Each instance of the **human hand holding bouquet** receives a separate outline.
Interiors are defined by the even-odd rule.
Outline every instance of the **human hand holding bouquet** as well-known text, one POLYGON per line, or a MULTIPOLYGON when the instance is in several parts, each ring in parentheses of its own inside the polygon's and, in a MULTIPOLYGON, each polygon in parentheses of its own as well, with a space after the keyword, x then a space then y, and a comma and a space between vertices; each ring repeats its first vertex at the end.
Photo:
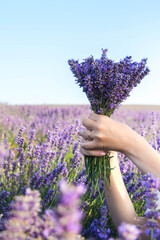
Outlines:
POLYGON ((85 143, 81 143, 81 151, 84 155, 89 156, 95 156, 99 157, 106 154, 109 151, 113 151, 125 153, 128 151, 128 140, 132 138, 133 132, 135 135, 135 132, 127 125, 123 123, 114 120, 106 116, 93 113, 87 118, 83 119, 82 123, 86 128, 86 130, 80 131, 79 134, 81 136, 85 139, 85 143))
MULTIPOLYGON (((102 50, 102 55, 100 59, 96 59, 94 60, 93 56, 87 58, 81 63, 78 61, 73 59, 68 61, 70 68, 72 72, 76 78, 76 82, 83 90, 86 94, 89 101, 91 105, 91 109, 97 114, 101 114, 110 117, 114 110, 118 108, 122 101, 126 100, 126 99, 133 88, 137 86, 144 77, 146 75, 149 73, 149 69, 146 66, 147 59, 142 59, 140 63, 132 62, 132 57, 126 57, 118 62, 114 62, 113 60, 107 58, 107 49, 102 50)), ((99 157, 85 156, 85 163, 86 169, 89 179, 95 187, 95 190, 99 190, 99 179, 101 178, 106 179, 107 182, 110 183, 110 170, 111 172, 110 163, 110 157, 109 152, 107 155, 99 157)))

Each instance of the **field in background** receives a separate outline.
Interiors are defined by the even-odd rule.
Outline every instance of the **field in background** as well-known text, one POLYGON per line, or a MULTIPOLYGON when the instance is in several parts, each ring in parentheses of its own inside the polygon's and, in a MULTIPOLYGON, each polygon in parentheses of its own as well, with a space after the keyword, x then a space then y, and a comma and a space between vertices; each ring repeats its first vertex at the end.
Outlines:
MULTIPOLYGON (((126 105, 124 104, 119 108, 125 110, 123 109, 138 111, 136 110, 140 111, 142 110, 149 111, 153 111, 160 112, 160 105, 148 105, 132 104, 128 104, 126 105)), ((64 107, 75 106, 73 107, 80 106, 88 106, 89 108, 89 105, 85 104, 63 104, 65 105, 61 104, 43 104, 37 105, 38 104, 27 105, 29 104, 22 105, 24 104, 20 105, 11 105, 7 103, 1 103, 0 101, 0 105, 18 106, 43 106, 54 107, 52 106, 57 107, 61 107, 66 108, 64 107)))
POLYGON ((141 111, 142 110, 149 111, 153 111, 160 112, 160 105, 123 105, 119 108, 123 109, 132 110, 137 111, 137 110, 141 111))
MULTIPOLYGON (((54 239, 58 240, 55 230, 62 228, 60 220, 65 216, 67 207, 60 215, 58 212, 59 200, 61 195, 60 188, 60 184, 62 179, 77 186, 81 184, 85 185, 86 191, 81 198, 80 207, 83 213, 83 218, 81 222, 77 222, 77 218, 73 218, 72 226, 80 226, 75 234, 82 234, 86 239, 106 240, 112 237, 117 238, 118 234, 112 221, 105 198, 104 186, 102 178, 99 183, 101 199, 98 191, 94 192, 85 171, 84 158, 80 151, 80 144, 81 138, 77 132, 81 129, 82 125, 81 120, 90 114, 89 105, 18 105, 0 104, 0 206, 0 240, 1 234, 6 234, 4 239, 18 239, 17 235, 23 234, 27 237, 32 237, 36 233, 42 240, 46 229, 51 229, 47 234, 52 237, 54 232, 56 234, 54 239), (31 222, 33 211, 37 211, 34 206, 38 204, 39 198, 34 197, 33 210, 28 211, 28 222, 27 231, 23 229, 22 218, 25 217, 26 202, 24 202, 25 208, 21 208, 21 205, 17 205, 20 209, 13 218, 18 224, 8 221, 13 202, 16 196, 24 195, 29 188, 40 193, 41 201, 41 220, 44 224, 44 228, 38 228, 36 224, 38 220, 31 222), (52 209, 53 216, 48 219, 48 209, 52 209), (16 235, 13 237, 13 228, 16 235), (7 237, 11 234, 12 238, 7 237), (4 230, 6 225, 7 231, 4 230)), ((160 153, 160 106, 130 105, 122 105, 120 110, 115 111, 114 116, 118 121, 124 122, 140 134, 160 153)), ((120 169, 123 175, 123 179, 136 212, 140 216, 144 216, 147 206, 145 197, 149 187, 144 182, 148 182, 148 177, 141 174, 133 163, 124 155, 119 152, 119 156, 120 169)), ((69 197, 74 216, 79 216, 79 207, 74 207, 75 201, 70 199, 73 193, 69 197)), ((70 234, 70 221, 66 221, 62 234, 70 234)), ((68 214, 71 212, 69 207, 68 214)))

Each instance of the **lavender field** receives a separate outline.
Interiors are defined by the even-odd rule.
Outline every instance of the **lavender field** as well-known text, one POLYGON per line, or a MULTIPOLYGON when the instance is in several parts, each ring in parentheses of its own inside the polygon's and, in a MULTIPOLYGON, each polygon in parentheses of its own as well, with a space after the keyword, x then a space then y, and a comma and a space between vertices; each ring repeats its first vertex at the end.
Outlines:
MULTIPOLYGON (((79 151, 81 138, 77 133, 82 127, 81 120, 89 115, 90 111, 89 106, 85 105, 71 106, 57 106, 37 105, 11 106, 7 104, 0 104, 0 213, 0 239, 29 239, 92 239, 103 239, 118 238, 118 233, 115 228, 110 216, 105 199, 103 180, 99 180, 102 201, 98 192, 94 192, 85 173, 84 160, 83 156, 79 151)), ((122 107, 114 113, 112 117, 117 120, 126 123, 133 129, 146 138, 146 140, 160 153, 160 108, 143 108, 139 109, 122 107)), ((146 192, 149 191, 148 186, 143 183, 148 181, 149 175, 142 175, 140 171, 124 155, 119 153, 120 166, 124 181, 137 213, 140 216, 145 216, 146 206, 147 201, 146 192)), ((129 239, 121 237, 121 239, 129 239)))

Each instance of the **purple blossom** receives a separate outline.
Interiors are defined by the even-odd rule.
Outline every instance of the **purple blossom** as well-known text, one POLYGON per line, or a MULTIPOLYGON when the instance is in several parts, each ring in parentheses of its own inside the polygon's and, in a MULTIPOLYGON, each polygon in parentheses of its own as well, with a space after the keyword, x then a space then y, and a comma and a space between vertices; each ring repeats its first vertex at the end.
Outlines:
POLYGON ((146 232, 147 235, 151 235, 151 238, 158 233, 157 228, 158 230, 159 226, 157 219, 159 219, 160 215, 160 212, 156 209, 158 205, 157 200, 158 202, 157 190, 159 185, 159 181, 158 178, 154 177, 152 174, 148 174, 146 177, 147 178, 147 182, 142 182, 144 183, 147 189, 146 196, 146 202, 147 200, 146 207, 147 210, 146 210, 145 214, 148 219, 145 225, 147 227, 146 232))
POLYGON ((132 224, 127 224, 123 222, 122 222, 120 226, 119 225, 118 230, 120 237, 124 240, 134 240, 138 239, 139 235, 140 237, 141 231, 139 228, 132 224))
POLYGON ((57 220, 55 228, 56 234, 57 236, 61 237, 69 234, 70 233, 74 235, 75 234, 79 234, 81 230, 81 226, 80 222, 83 216, 81 211, 78 205, 79 205, 79 200, 80 196, 84 193, 85 189, 83 184, 79 185, 76 187, 72 185, 68 186, 66 182, 61 180, 60 187, 62 194, 61 201, 57 209, 57 220))
POLYGON ((40 225, 41 220, 38 216, 39 211, 40 213, 40 196, 38 192, 36 191, 32 191, 28 188, 26 191, 26 196, 18 196, 15 201, 12 205, 12 209, 9 220, 5 223, 5 226, 6 230, 0 233, 0 238, 3 239, 26 239, 28 231, 30 231, 37 221, 38 221, 40 225))
POLYGON ((32 157, 33 153, 33 148, 35 137, 35 129, 33 129, 30 133, 28 145, 27 157, 28 156, 32 157))
POLYGON ((24 147, 24 141, 25 139, 23 137, 23 133, 26 128, 27 127, 22 126, 21 127, 15 141, 18 145, 19 147, 18 151, 19 149, 20 153, 23 149, 24 147))
POLYGON ((98 219, 94 219, 94 220, 91 225, 88 229, 84 231, 83 235, 86 236, 90 235, 89 236, 94 238, 98 240, 105 240, 105 239, 107 240, 111 235, 111 230, 107 224, 108 211, 106 206, 103 206, 101 209, 101 217, 98 221, 98 219))
POLYGON ((7 151, 1 144, 0 142, 0 178, 3 172, 3 170, 2 172, 3 168, 4 162, 7 156, 7 151))

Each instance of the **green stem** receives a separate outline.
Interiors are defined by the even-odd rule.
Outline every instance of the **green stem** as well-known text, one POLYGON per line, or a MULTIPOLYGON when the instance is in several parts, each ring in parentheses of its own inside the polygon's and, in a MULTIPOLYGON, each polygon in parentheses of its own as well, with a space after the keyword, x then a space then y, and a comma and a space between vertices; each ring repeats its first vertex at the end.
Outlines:
POLYGON ((153 228, 151 228, 151 240, 155 240, 154 236, 153 235, 153 228))

